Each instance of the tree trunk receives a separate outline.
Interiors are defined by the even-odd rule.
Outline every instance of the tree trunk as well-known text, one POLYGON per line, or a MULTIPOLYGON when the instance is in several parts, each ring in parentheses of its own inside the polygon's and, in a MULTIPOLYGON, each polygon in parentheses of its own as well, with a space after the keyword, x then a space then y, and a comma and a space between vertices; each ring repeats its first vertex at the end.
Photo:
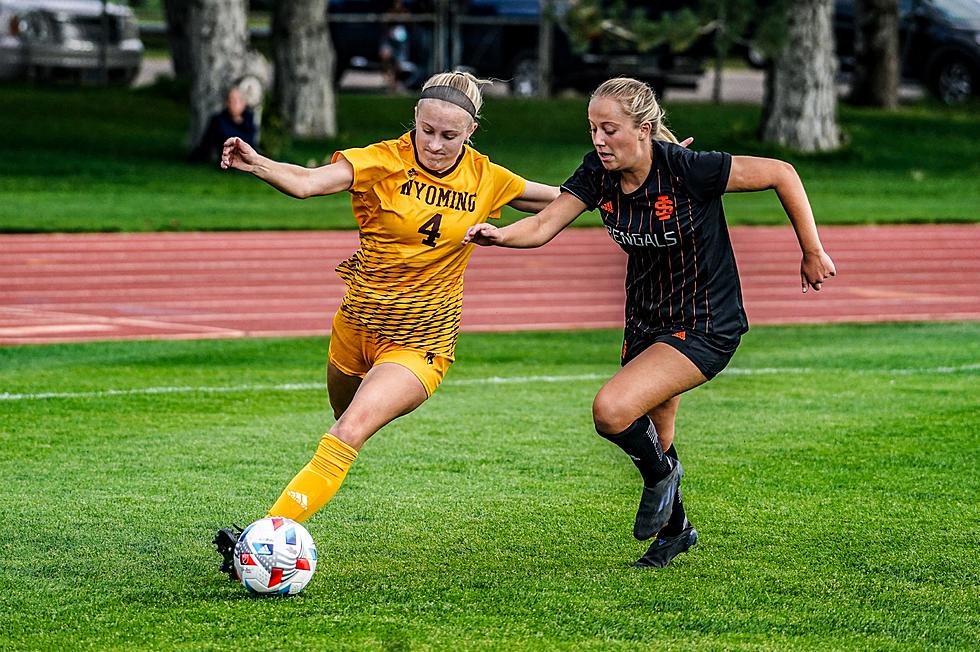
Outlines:
POLYGON ((331 137, 336 135, 337 129, 335 99, 333 80, 335 61, 328 28, 326 4, 323 0, 278 0, 273 8, 272 33, 274 68, 274 110, 284 120, 291 134, 300 137, 331 137))
POLYGON ((855 4, 855 46, 856 66, 849 101, 853 104, 891 109, 898 107, 898 90, 900 73, 898 0, 858 0, 855 4))
POLYGON ((191 92, 190 141, 192 145, 198 142, 212 114, 223 107, 228 89, 243 73, 247 60, 247 13, 246 0, 191 0, 188 25, 192 69, 191 92))
POLYGON ((716 20, 717 24, 715 31, 713 40, 714 52, 714 76, 712 90, 712 102, 716 104, 722 104, 722 77, 725 59, 728 53, 728 42, 729 36, 727 32, 728 27, 726 19, 727 11, 727 6, 725 2, 719 2, 718 4, 716 20))
POLYGON ((164 4, 168 43, 170 51, 172 67, 176 79, 183 81, 190 81, 192 74, 191 54, 188 30, 189 16, 191 4, 190 0, 165 0, 164 4))
POLYGON ((764 141, 777 143, 805 152, 827 151, 837 148, 841 142, 836 119, 837 102, 835 80, 836 62, 831 24, 832 0, 798 0, 790 4, 787 15, 786 38, 769 72, 772 77, 769 81, 763 112, 765 119, 760 131, 764 141))

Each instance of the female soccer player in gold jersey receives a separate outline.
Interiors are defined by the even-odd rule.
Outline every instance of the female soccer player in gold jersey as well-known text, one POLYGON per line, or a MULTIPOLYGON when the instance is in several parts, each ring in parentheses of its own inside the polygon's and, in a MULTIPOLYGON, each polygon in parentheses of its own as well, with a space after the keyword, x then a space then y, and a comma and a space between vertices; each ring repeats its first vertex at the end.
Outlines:
MULTIPOLYGON (((303 522, 332 499, 363 444, 387 423, 416 409, 435 391, 453 360, 461 314, 463 273, 474 248, 461 245, 467 228, 498 216, 504 204, 528 212, 537 212, 558 196, 558 188, 526 180, 493 162, 466 144, 476 129, 482 102, 481 81, 464 72, 434 74, 424 85, 415 110, 415 127, 399 138, 336 152, 328 165, 310 169, 267 159, 237 137, 224 143, 220 166, 249 172, 289 196, 305 198, 350 191, 360 239, 359 249, 336 269, 349 288, 333 321, 328 357, 327 390, 336 421, 322 439, 311 461, 289 483, 267 514, 303 522)), ((232 556, 237 532, 225 527, 214 540, 225 560, 221 570, 233 574, 232 556)))

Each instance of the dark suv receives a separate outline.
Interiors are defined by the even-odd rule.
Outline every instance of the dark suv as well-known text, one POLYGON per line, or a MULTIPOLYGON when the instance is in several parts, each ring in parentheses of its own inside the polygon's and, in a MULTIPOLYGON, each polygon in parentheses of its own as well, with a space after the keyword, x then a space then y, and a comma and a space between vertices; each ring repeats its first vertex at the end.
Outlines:
MULTIPOLYGON (((538 0, 470 0, 453 4, 445 28, 445 68, 468 70, 481 77, 492 77, 508 81, 516 95, 534 95, 538 89, 538 40, 540 9, 538 0)), ((681 54, 674 53, 664 46, 644 53, 625 45, 610 48, 608 44, 590 43, 584 48, 574 48, 559 15, 552 35, 551 80, 553 90, 571 89, 587 91, 609 77, 626 74, 646 81, 661 93, 669 86, 695 87, 702 73, 707 48, 697 46, 681 54)), ((392 23, 379 20, 392 3, 381 0, 329 0, 332 38, 337 55, 337 76, 349 68, 378 68, 379 42, 392 23)), ((408 35, 408 62, 405 66, 405 78, 419 84, 432 72, 433 50, 437 45, 434 2, 421 0, 404 0, 403 5, 410 12, 404 24, 408 35)), ((683 2, 659 2, 658 10, 674 5, 681 6, 683 2)), ((632 3, 652 13, 649 2, 632 3)))
MULTIPOLYGON (((957 104, 980 94, 980 0, 899 0, 901 70, 904 77, 921 82, 942 101, 948 104, 957 104)), ((852 70, 854 63, 854 0, 835 0, 834 29, 842 71, 852 70)))
MULTIPOLYGON (((622 75, 634 77, 650 83, 661 95, 668 87, 695 87, 703 72, 703 63, 709 50, 706 38, 682 53, 675 53, 665 46, 642 52, 622 39, 597 39, 576 47, 571 36, 564 30, 560 3, 556 3, 559 10, 552 41, 551 83, 554 90, 570 89, 589 91, 606 79, 622 75)), ((537 48, 538 36, 539 4, 538 0, 470 0, 468 14, 460 19, 462 42, 459 64, 473 70, 480 76, 491 76, 510 80, 513 92, 522 96, 536 93, 539 61, 537 48)), ((624 4, 647 13, 652 18, 661 12, 681 7, 684 2, 628 2, 624 4)))

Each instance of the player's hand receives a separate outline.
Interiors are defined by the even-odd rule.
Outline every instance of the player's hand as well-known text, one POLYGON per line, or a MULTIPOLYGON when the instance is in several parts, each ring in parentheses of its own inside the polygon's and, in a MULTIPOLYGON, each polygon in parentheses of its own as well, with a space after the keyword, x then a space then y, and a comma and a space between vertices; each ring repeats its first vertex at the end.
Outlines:
POLYGON ((804 253, 801 265, 801 276, 802 292, 806 293, 811 286, 815 291, 820 291, 823 281, 831 277, 836 276, 836 268, 831 258, 822 250, 817 253, 804 253))
POLYGON ((464 245, 471 243, 482 246, 489 246, 497 244, 500 240, 499 235, 499 230, 496 226, 486 223, 481 223, 468 228, 462 241, 464 245))
POLYGON ((687 138, 683 140, 678 144, 682 147, 686 148, 694 141, 694 137, 687 137, 687 138))
POLYGON ((223 146, 220 164, 221 169, 226 169, 233 168, 247 172, 251 172, 257 160, 258 156, 254 149, 239 137, 233 137, 226 140, 223 146))

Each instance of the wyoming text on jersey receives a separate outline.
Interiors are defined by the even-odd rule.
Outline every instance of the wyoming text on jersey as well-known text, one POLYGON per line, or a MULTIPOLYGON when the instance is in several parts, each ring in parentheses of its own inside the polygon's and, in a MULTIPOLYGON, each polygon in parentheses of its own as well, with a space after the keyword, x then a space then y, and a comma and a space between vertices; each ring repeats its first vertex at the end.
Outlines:
POLYGON ((435 186, 422 182, 410 179, 403 184, 400 189, 400 195, 413 196, 429 205, 468 212, 474 212, 476 208, 477 194, 464 191, 459 191, 435 186))

